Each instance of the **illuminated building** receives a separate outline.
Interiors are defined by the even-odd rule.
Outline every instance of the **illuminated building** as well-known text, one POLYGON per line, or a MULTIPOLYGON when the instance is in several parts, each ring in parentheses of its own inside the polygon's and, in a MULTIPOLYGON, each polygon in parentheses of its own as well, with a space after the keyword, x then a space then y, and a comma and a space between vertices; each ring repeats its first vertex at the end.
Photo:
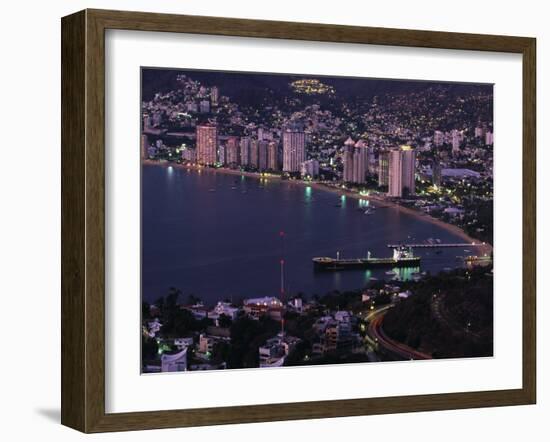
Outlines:
POLYGON ((242 137, 240 141, 240 164, 243 166, 248 166, 250 163, 250 138, 248 137, 242 137))
POLYGON ((433 139, 434 141, 434 145, 438 147, 444 144, 445 140, 445 136, 444 132, 437 130, 435 132, 434 130, 434 135, 433 139))
POLYGON ((485 144, 488 145, 493 145, 493 139, 494 141, 493 133, 489 131, 487 131, 485 135, 485 144))
POLYGON ((219 95, 219 91, 218 87, 214 86, 211 89, 210 95, 211 105, 215 107, 216 106, 218 105, 219 95))
POLYGON ((217 161, 217 127, 214 125, 201 125, 196 128, 197 148, 197 163, 205 165, 214 165, 217 161))
POLYGON ((209 113, 210 111, 210 102, 207 100, 202 100, 201 102, 200 100, 199 107, 200 113, 209 113))
POLYGON ((343 161, 344 169, 343 180, 346 182, 353 182, 353 151, 355 143, 350 137, 345 141, 344 146, 343 161))
POLYGON ((432 167, 432 181, 433 185, 437 186, 441 186, 441 183, 442 173, 440 161, 436 158, 433 160, 432 167))
POLYGON ((378 159, 378 186, 388 186, 389 182, 389 152, 385 151, 380 151, 378 159))
POLYGON ((161 372, 172 372, 187 371, 187 347, 177 353, 173 354, 162 354, 161 359, 161 372))
POLYGON ((196 163, 197 161, 197 153, 196 149, 193 149, 186 147, 182 149, 181 154, 181 159, 184 161, 191 163, 196 163))
POLYGON ((283 171, 288 172, 299 172, 301 163, 305 161, 305 134, 301 129, 296 126, 286 128, 283 134, 283 171))
POLYGON ((391 150, 389 154, 389 172, 388 195, 392 197, 401 197, 415 194, 415 173, 416 153, 414 149, 409 146, 401 146, 400 148, 391 150))
POLYGON ((239 138, 235 136, 230 136, 227 141, 226 146, 226 161, 229 166, 236 166, 240 164, 240 151, 239 138))
POLYGON ((259 141, 265 140, 268 141, 272 139, 272 135, 269 130, 266 129, 262 127, 259 127, 257 131, 257 137, 259 141))
POLYGON ((258 348, 259 364, 260 368, 271 367, 276 367, 283 366, 286 357, 296 346, 300 341, 302 340, 296 337, 289 336, 283 333, 279 333, 278 335, 267 340, 266 343, 258 348))
POLYGON ((152 121, 151 117, 147 114, 143 116, 143 129, 144 131, 148 131, 151 127, 152 121))
POLYGON ((226 164, 226 145, 220 143, 218 149, 217 157, 218 161, 218 163, 223 164, 221 165, 226 164))
POLYGON ((368 169, 368 149, 366 143, 362 140, 357 141, 355 144, 352 139, 348 138, 345 143, 344 148, 344 182, 365 183, 368 169))
POLYGON ((319 162, 313 158, 302 163, 300 167, 301 176, 304 177, 316 178, 319 174, 319 162))
POLYGON ((248 315, 254 319, 258 319, 262 316, 266 315, 275 320, 280 320, 284 310, 283 303, 278 298, 265 296, 261 298, 253 298, 244 300, 243 309, 248 315))
POLYGON ((259 170, 267 170, 268 168, 268 142, 263 140, 258 140, 258 166, 259 170))
POLYGON ((148 154, 149 142, 148 138, 146 134, 142 134, 141 137, 141 155, 143 159, 149 158, 148 157, 149 155, 148 154))
POLYGON ((460 151, 460 146, 462 139, 462 135, 458 130, 454 129, 451 132, 451 139, 452 151, 453 155, 457 155, 460 151))
POLYGON ((279 154, 278 143, 274 141, 270 141, 268 145, 268 169, 275 171, 279 170, 279 154))
POLYGON ((327 316, 319 318, 315 326, 319 334, 320 341, 313 346, 313 353, 323 354, 329 352, 342 349, 349 348, 353 345, 353 338, 351 322, 351 316, 349 312, 341 311, 337 311, 334 316, 327 316))
POLYGON ((238 314, 240 309, 232 306, 229 302, 223 302, 219 301, 213 309, 208 314, 208 318, 216 320, 222 315, 224 315, 233 320, 237 319, 238 314))
POLYGON ((365 183, 368 169, 368 151, 367 144, 362 140, 358 140, 355 145, 353 159, 353 183, 365 183))
POLYGON ((367 171, 371 173, 373 173, 378 170, 377 169, 377 159, 374 153, 374 149, 372 147, 368 147, 367 150, 367 171))
POLYGON ((258 169, 259 167, 259 144, 258 140, 254 139, 253 138, 250 142, 250 156, 249 165, 254 168, 258 169))
POLYGON ((200 334, 199 339, 199 343, 198 348, 199 352, 204 354, 211 353, 212 353, 213 348, 215 342, 213 338, 209 337, 204 334, 200 334))

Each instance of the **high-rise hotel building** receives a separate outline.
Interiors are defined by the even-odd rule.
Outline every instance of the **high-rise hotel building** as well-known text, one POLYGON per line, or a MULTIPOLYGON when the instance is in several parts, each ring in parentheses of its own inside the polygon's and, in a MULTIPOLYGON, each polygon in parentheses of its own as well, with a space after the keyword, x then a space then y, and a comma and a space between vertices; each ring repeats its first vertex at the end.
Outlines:
POLYGON ((389 152, 389 176, 388 195, 392 197, 401 197, 415 194, 415 174, 416 152, 412 147, 404 145, 397 149, 394 149, 389 152))
POLYGON ((268 169, 268 145, 269 145, 268 141, 263 140, 259 140, 258 143, 258 166, 259 170, 263 171, 268 169))
POLYGON ((344 144, 344 182, 361 183, 365 183, 368 170, 368 147, 364 140, 359 140, 355 143, 350 137, 344 144))
POLYGON ((388 186, 389 182, 389 151, 380 151, 378 158, 378 186, 388 186))
POLYGON ((226 161, 229 166, 236 166, 240 164, 240 151, 239 138, 235 136, 230 136, 226 143, 226 161))
POLYGON ((218 106, 219 95, 219 91, 218 87, 214 86, 213 86, 210 91, 210 98, 211 104, 213 107, 218 106))
POLYGON ((146 159, 149 157, 148 150, 149 146, 149 142, 147 134, 142 134, 141 137, 141 157, 142 159, 146 159))
POLYGON ((353 182, 358 183, 365 183, 367 175, 368 169, 368 148, 366 142, 362 140, 358 140, 355 146, 354 154, 353 159, 353 182))
POLYGON ((278 143, 275 141, 270 141, 268 145, 268 163, 267 168, 273 171, 278 171, 279 169, 279 152, 278 143))
POLYGON ((259 143, 257 139, 251 139, 250 144, 250 161, 249 165, 253 168, 258 169, 259 167, 259 143))
POLYGON ((250 164, 250 141, 251 143, 250 137, 242 137, 240 141, 240 164, 243 166, 249 166, 250 164))
POLYGON ((353 154, 355 142, 349 137, 344 144, 343 161, 344 169, 343 174, 343 178, 344 182, 353 182, 353 154))
POLYGON ((207 124, 209 125, 199 125, 196 130, 197 148, 197 163, 205 165, 214 165, 217 161, 217 143, 218 145, 217 127, 214 125, 207 124))
POLYGON ((305 134, 302 129, 295 125, 286 128, 283 133, 283 172, 299 172, 301 163, 302 163, 306 160, 305 149, 305 134))

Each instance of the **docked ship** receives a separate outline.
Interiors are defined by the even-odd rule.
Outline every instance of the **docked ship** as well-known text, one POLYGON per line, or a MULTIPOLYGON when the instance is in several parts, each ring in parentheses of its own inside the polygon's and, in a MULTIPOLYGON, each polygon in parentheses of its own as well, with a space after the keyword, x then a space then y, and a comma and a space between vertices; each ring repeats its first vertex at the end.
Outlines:
POLYGON ((337 258, 325 257, 314 257, 312 260, 314 265, 314 269, 320 271, 336 271, 352 269, 359 269, 380 268, 387 267, 391 268, 400 267, 419 267, 420 263, 420 257, 414 255, 412 248, 408 247, 397 247, 393 249, 393 256, 386 258, 378 258, 374 257, 368 252, 367 257, 361 258, 340 258, 338 253, 337 258))

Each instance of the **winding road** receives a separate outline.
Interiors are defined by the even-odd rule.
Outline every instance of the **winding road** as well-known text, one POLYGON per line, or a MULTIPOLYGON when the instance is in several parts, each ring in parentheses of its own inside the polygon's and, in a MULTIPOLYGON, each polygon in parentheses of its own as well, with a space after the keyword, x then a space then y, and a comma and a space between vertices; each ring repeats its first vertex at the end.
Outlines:
POLYGON ((369 321, 369 325, 367 329, 367 334, 371 341, 375 342, 379 346, 384 348, 388 352, 402 359, 415 360, 433 359, 430 355, 416 350, 404 344, 389 338, 385 333, 382 327, 383 319, 387 311, 392 307, 391 305, 375 310, 367 315, 367 320, 369 321))

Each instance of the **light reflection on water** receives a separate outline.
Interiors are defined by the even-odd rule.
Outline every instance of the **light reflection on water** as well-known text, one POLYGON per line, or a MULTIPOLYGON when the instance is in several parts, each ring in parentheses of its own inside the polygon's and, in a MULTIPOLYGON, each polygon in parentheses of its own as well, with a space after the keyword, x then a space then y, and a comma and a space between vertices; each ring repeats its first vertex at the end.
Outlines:
MULTIPOLYGON (((365 257, 369 250, 374 257, 389 257, 393 253, 385 244, 413 240, 421 242, 435 237, 448 242, 462 242, 457 236, 422 220, 390 208, 377 208, 367 215, 363 212, 373 205, 364 199, 357 199, 271 178, 261 180, 244 176, 224 174, 206 170, 198 171, 152 165, 143 167, 142 198, 142 273, 143 295, 146 300, 154 300, 173 286, 203 298, 208 304, 231 296, 235 299, 254 296, 277 295, 279 287, 279 262, 282 251, 279 231, 285 231, 286 284, 289 295, 303 292, 306 296, 325 293, 332 290, 362 289, 372 278, 391 279, 384 273, 390 269, 321 273, 314 273, 311 259, 316 256, 335 256, 339 250, 342 257, 365 257)), ((445 249, 438 255, 429 250, 414 251, 422 257, 421 268, 394 269, 399 279, 410 280, 415 272, 424 271, 436 272, 459 264, 455 256, 467 255, 460 249, 445 249)))

